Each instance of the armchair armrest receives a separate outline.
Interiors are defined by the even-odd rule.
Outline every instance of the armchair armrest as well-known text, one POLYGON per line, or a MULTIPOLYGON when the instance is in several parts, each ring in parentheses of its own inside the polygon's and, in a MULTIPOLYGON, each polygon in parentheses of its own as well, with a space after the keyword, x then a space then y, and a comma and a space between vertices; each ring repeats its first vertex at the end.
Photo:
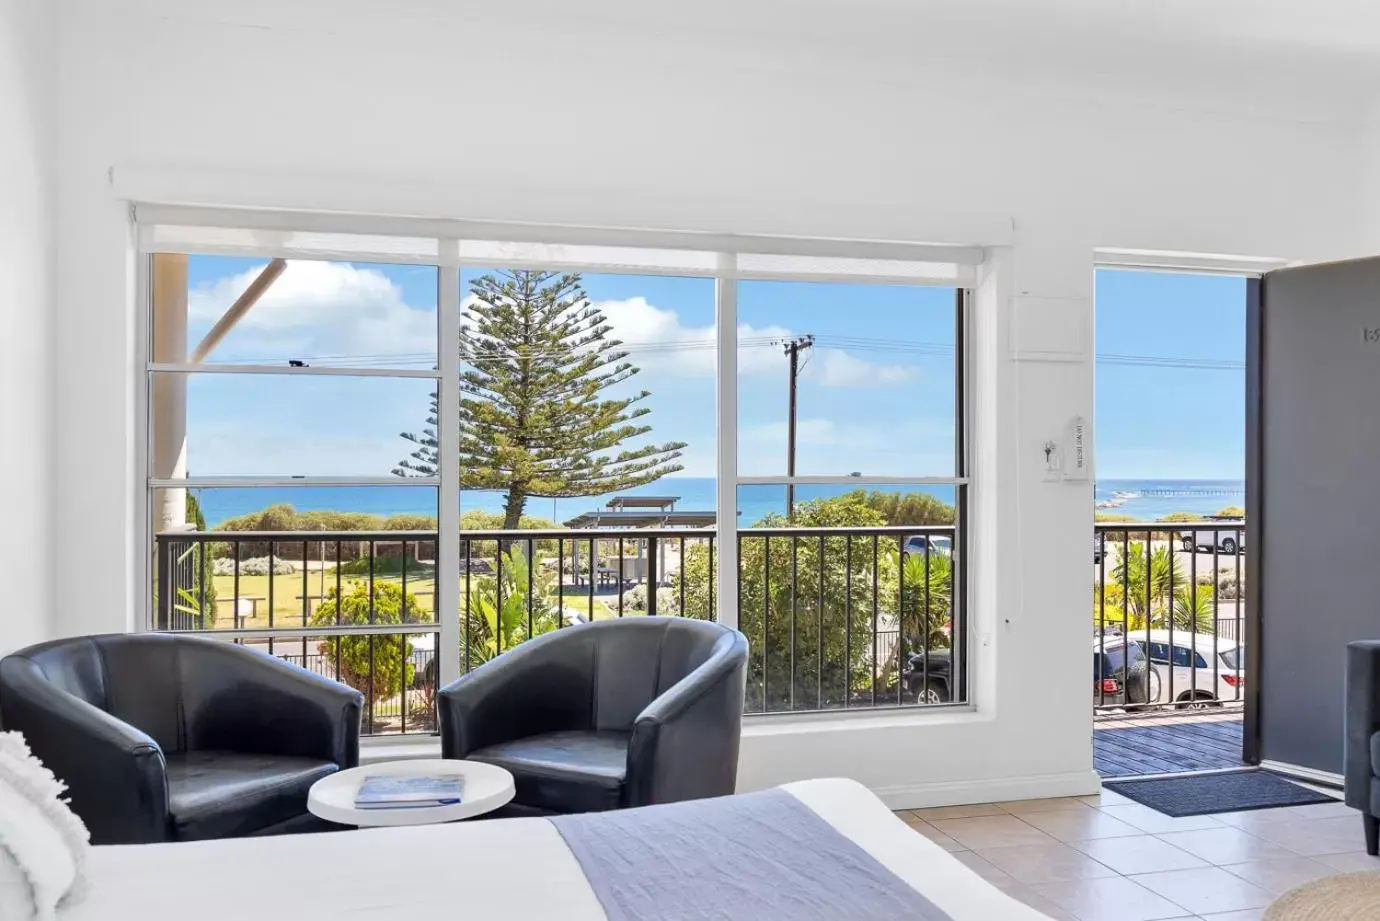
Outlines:
POLYGON ((3 688, 3 716, 6 727, 21 732, 35 755, 68 787, 72 808, 86 823, 93 844, 144 843, 167 840, 169 807, 166 765, 161 749, 150 736, 46 681, 32 662, 15 656, 0 662, 0 684, 3 688))
POLYGON ((746 675, 747 641, 736 631, 719 640, 710 658, 646 707, 635 720, 629 748, 626 787, 626 806, 636 806, 731 794, 735 790, 746 675))
POLYGON ((183 695, 188 749, 194 750, 220 750, 302 757, 332 761, 344 769, 357 766, 363 695, 358 691, 265 653, 209 639, 183 649, 183 695))
POLYGON ((1372 780, 1376 775, 1376 766, 1372 764, 1370 738, 1375 732, 1380 731, 1380 640, 1353 641, 1347 645, 1346 689, 1345 780, 1345 802, 1370 814, 1372 780))
POLYGON ((477 749, 545 732, 591 728, 593 719, 594 647, 590 639, 579 635, 580 627, 563 628, 525 642, 454 681, 439 692, 437 701, 443 758, 461 759, 477 749))

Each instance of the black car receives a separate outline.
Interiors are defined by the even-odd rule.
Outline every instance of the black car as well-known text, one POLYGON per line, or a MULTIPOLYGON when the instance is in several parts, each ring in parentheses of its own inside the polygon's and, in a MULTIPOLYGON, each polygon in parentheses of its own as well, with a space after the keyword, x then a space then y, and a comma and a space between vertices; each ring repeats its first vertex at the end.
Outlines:
POLYGON ((953 702, 951 675, 951 649, 937 649, 929 651, 927 664, 924 652, 910 653, 906 667, 902 671, 902 681, 907 700, 919 704, 939 704, 953 702))
POLYGON ((1148 704, 1157 697, 1158 673, 1153 669, 1143 648, 1138 642, 1116 635, 1109 635, 1094 639, 1093 654, 1093 698, 1095 706, 1124 707, 1148 704))

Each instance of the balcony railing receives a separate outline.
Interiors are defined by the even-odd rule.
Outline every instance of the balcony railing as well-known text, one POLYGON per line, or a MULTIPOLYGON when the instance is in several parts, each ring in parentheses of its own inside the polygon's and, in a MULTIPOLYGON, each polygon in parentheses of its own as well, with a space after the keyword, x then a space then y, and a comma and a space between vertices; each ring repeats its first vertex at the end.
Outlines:
POLYGON ((1217 708, 1242 704, 1245 684, 1245 597, 1248 590, 1246 530, 1241 520, 1205 520, 1180 522, 1097 523, 1093 543, 1093 706, 1098 712, 1217 708))
MULTIPOLYGON (((463 531, 460 540, 458 609, 452 616, 436 612, 437 532, 171 532, 156 536, 154 630, 202 633, 257 647, 360 689, 365 695, 367 733, 432 731, 439 654, 454 654, 463 673, 532 637, 603 618, 660 614, 716 620, 720 614, 714 529, 621 530, 463 531), (457 650, 440 650, 443 617, 454 619, 457 650)), ((945 705, 965 702, 961 556, 954 526, 899 526, 863 528, 763 528, 738 531, 737 627, 748 637, 751 652, 745 711, 754 713, 945 705)))

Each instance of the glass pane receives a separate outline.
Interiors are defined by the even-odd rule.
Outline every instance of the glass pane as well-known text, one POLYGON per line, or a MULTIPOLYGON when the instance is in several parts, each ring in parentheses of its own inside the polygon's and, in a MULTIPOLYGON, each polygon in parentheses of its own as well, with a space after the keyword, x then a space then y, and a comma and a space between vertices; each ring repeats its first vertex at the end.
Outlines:
POLYGON ((712 527, 715 521, 715 297, 712 279, 574 271, 562 273, 501 268, 463 270, 461 454, 458 461, 462 546, 460 598, 461 670, 472 668, 535 635, 607 617, 686 612, 712 617, 710 552, 706 538, 617 538, 610 529, 688 529, 712 527), (473 533, 505 529, 575 529, 570 537, 504 541, 473 533), (501 622, 490 614, 499 608, 517 613, 501 622))
POLYGON ((307 487, 168 489, 153 490, 155 583, 154 624, 157 629, 178 630, 288 628, 358 622, 434 622, 437 490, 433 487, 399 486, 395 487, 307 487), (315 531, 359 531, 359 539, 312 539, 315 531), (185 528, 210 534, 206 542, 174 533, 185 528), (157 520, 175 504, 184 511, 178 520, 157 520), (299 532, 299 538, 263 537, 260 532, 299 532), (167 564, 166 582, 160 582, 158 569, 167 564), (160 605, 160 590, 168 591, 168 603, 160 605))
POLYGON ((863 486, 846 482, 796 487, 795 517, 787 519, 785 485, 741 485, 738 490, 741 518, 739 623, 751 646, 748 699, 750 708, 769 711, 949 703, 962 698, 953 666, 955 575, 955 487, 863 486), (771 534, 766 527, 791 529, 785 534, 771 534))
POLYGON ((461 513, 462 528, 501 529, 511 502, 515 512, 509 523, 545 527, 712 526, 715 504, 715 391, 714 284, 712 279, 577 272, 466 269, 460 274, 465 299, 462 323, 461 513))
POLYGON ((951 289, 878 285, 751 281, 738 285, 739 465, 743 476, 774 476, 790 474, 789 455, 792 406, 795 414, 795 475, 953 476, 956 429, 955 398, 955 292, 951 289))
POLYGON ((156 478, 231 476, 388 476, 401 470, 399 463, 420 446, 398 436, 412 419, 425 419, 437 384, 432 379, 260 374, 185 374, 178 372, 154 372, 151 389, 152 450, 150 475, 156 478))
MULTIPOLYGON (((794 502, 799 526, 824 526, 831 521, 839 526, 904 525, 952 525, 955 519, 956 487, 945 485, 862 485, 843 481, 825 484, 799 484, 794 487, 794 502)), ((788 526, 787 503, 788 486, 780 484, 750 484, 738 486, 739 525, 744 528, 788 526)))
POLYGON ((299 362, 314 367, 433 369, 436 365, 438 274, 436 267, 305 260, 269 260, 253 257, 152 255, 151 290, 154 361, 167 363, 276 364, 299 362), (231 308, 238 303, 243 310, 236 321, 231 308), (224 321, 230 325, 213 336, 212 331, 224 321))

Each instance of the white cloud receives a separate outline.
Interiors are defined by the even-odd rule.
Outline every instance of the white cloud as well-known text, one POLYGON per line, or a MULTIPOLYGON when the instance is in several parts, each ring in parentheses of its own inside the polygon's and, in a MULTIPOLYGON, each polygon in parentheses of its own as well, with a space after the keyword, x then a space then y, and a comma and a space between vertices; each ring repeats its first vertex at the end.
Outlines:
MULTIPOLYGON (((676 311, 651 305, 645 298, 637 297, 624 300, 594 302, 613 327, 613 335, 623 341, 632 361, 645 370, 690 376, 712 376, 715 372, 715 325, 683 325, 676 311)), ((912 366, 874 364, 839 348, 818 348, 807 364, 801 376, 827 387, 892 386, 915 378, 919 372, 912 366)), ((785 369, 782 345, 797 334, 786 327, 775 325, 761 327, 741 323, 738 328, 738 370, 740 376, 780 373, 785 369)))
POLYGON ((918 369, 912 366, 872 363, 859 358, 844 350, 833 348, 819 348, 801 375, 804 379, 815 381, 827 387, 881 387, 893 386, 915 379, 918 375, 918 369))
MULTIPOLYGON (((361 364, 430 368, 435 362, 437 330, 434 304, 422 309, 406 304, 400 287, 380 270, 343 263, 291 260, 282 274, 209 356, 208 361, 299 358, 346 365, 355 357, 361 364)), ((258 266, 189 291, 188 309, 193 342, 198 341, 263 269, 258 266)))

